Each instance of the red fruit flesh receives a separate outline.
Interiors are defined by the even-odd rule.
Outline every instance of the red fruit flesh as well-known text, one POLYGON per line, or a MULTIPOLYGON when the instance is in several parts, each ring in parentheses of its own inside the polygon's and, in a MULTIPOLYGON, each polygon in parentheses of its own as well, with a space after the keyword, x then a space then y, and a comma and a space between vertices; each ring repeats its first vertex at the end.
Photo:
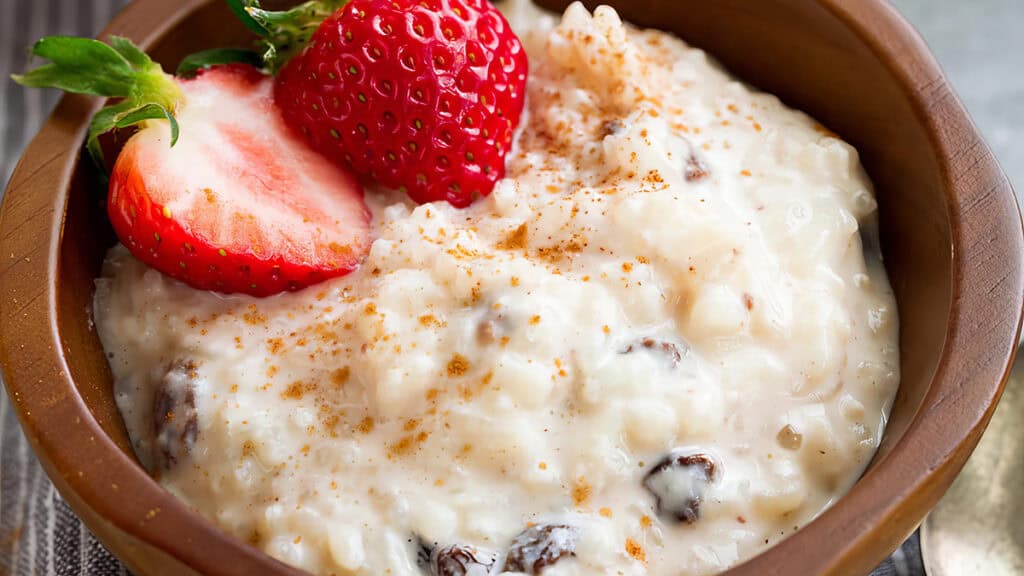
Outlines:
POLYGON ((272 101, 272 80, 250 66, 234 65, 208 70, 192 80, 179 82, 186 101, 177 114, 182 133, 175 147, 168 147, 169 129, 165 122, 150 122, 126 143, 112 171, 107 210, 117 235, 135 257, 154 268, 199 289, 265 296, 288 290, 296 290, 329 278, 343 275, 355 269, 370 246, 370 218, 359 183, 351 173, 336 166, 312 150, 287 127, 272 101))
POLYGON ((404 188, 417 203, 445 200, 458 207, 468 206, 475 196, 488 195, 505 171, 504 162, 523 109, 528 62, 521 44, 499 11, 486 0, 353 0, 322 23, 304 51, 281 70, 275 88, 275 100, 289 124, 301 130, 313 147, 335 161, 349 166, 389 188, 404 188))

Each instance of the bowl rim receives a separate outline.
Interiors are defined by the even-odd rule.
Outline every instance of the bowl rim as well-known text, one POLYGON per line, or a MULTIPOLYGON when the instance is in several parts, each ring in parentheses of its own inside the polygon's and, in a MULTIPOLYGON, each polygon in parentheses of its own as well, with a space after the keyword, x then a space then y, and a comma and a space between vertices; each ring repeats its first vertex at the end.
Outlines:
MULTIPOLYGON (((946 342, 921 409, 889 455, 890 464, 872 469, 835 505, 789 538, 724 574, 731 576, 781 574, 798 556, 803 574, 865 573, 910 534, 962 467, 989 420, 1008 377, 1020 333, 1024 291, 1024 232, 1012 188, 918 33, 884 0, 815 0, 851 29, 899 81, 938 154, 951 228, 952 298, 946 342), (1014 255, 1011 262, 991 262, 991 253, 1014 255), (873 506, 879 492, 890 494, 886 506, 873 506), (927 442, 940 429, 948 443, 927 442)), ((0 254, 10 255, 0 273, 0 368, 22 428, 53 483, 94 531, 100 520, 204 574, 303 574, 217 529, 156 483, 104 433, 75 389, 62 345, 57 304, 60 246, 68 194, 90 116, 100 107, 97 99, 66 95, 22 156, 9 183, 0 214, 0 254), (73 433, 83 441, 67 443, 68 423, 74 423, 73 433), (39 188, 53 190, 52 194, 35 194, 39 188)), ((131 36, 144 49, 149 49, 195 10, 216 0, 136 0, 121 12, 101 34, 131 36)))

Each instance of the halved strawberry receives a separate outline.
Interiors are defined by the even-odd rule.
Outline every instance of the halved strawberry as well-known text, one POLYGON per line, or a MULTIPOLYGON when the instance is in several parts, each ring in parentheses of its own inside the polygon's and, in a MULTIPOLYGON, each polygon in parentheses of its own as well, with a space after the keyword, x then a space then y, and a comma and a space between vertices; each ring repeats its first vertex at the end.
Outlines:
POLYGON ((301 288, 354 270, 370 245, 369 213, 363 201, 363 192, 355 177, 313 151, 287 127, 273 102, 273 80, 251 66, 239 64, 210 68, 191 80, 173 80, 124 39, 112 39, 112 47, 86 39, 55 40, 91 55, 89 63, 77 61, 66 51, 55 52, 45 39, 37 45, 37 51, 55 62, 19 78, 22 83, 59 87, 71 91, 127 96, 125 100, 98 113, 90 134, 89 150, 98 153, 95 137, 107 129, 138 123, 140 128, 122 149, 110 177, 108 212, 117 235, 135 257, 158 270, 196 288, 263 296, 301 288), (105 66, 131 65, 122 75, 135 91, 121 94, 123 86, 90 92, 70 83, 57 67, 75 65, 70 74, 82 75, 82 68, 96 63, 102 57, 105 66))
POLYGON ((362 190, 353 175, 332 165, 298 139, 282 120, 272 101, 272 80, 249 66, 234 65, 211 69, 180 85, 188 104, 179 109, 177 117, 182 129, 177 145, 169 149, 166 122, 145 127, 125 145, 111 175, 108 212, 119 237, 139 259, 198 288, 263 295, 299 288, 353 270, 369 245, 369 215, 362 199, 362 190))

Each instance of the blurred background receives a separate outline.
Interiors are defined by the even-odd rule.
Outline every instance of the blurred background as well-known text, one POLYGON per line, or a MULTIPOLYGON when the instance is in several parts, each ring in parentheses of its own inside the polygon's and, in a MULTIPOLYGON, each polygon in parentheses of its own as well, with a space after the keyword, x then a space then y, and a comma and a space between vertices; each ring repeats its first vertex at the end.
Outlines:
MULTIPOLYGON (((1018 191, 1024 193, 1024 140, 1017 137, 1024 128, 1024 0, 890 0, 894 7, 908 18, 924 36, 1018 191)), ((49 483, 24 440, 4 393, 0 393, 0 574, 102 575, 126 573, 76 521, 49 483)), ((21 89, 8 79, 9 74, 26 70, 28 48, 34 40, 48 34, 95 35, 128 0, 0 0, 0 183, 4 189, 19 155, 59 97, 56 93, 21 89)), ((921 570, 916 538, 879 569, 878 574, 919 575, 921 570)), ((1019 390, 1024 377, 1019 374, 1009 385, 1019 390)))
MULTIPOLYGON (((1024 18, 1024 0, 891 0, 892 4, 910 20, 925 37, 1016 187, 1024 187, 1024 141, 1014 137, 1024 129, 1024 18)), ((22 148, 56 100, 56 94, 21 90, 7 80, 9 73, 24 70, 27 49, 34 40, 46 34, 88 34, 100 30, 128 0, 0 0, 0 108, 0 183, 6 183, 22 148)))

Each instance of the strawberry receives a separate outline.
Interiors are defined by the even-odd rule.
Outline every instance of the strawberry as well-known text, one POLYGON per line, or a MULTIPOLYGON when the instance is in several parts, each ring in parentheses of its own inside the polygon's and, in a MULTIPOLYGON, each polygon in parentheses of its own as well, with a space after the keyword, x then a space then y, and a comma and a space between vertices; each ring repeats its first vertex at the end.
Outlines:
POLYGON ((138 130, 124 145, 110 175, 107 209, 114 231, 135 257, 165 274, 199 289, 264 296, 304 287, 352 271, 369 247, 369 215, 360 185, 351 173, 335 166, 309 147, 287 127, 273 101, 273 79, 249 65, 233 64, 202 70, 192 79, 173 79, 126 39, 112 37, 110 46, 90 39, 51 37, 37 43, 33 52, 54 62, 14 79, 25 85, 124 98, 118 103, 100 110, 92 122, 87 147, 96 159, 102 157, 97 136, 109 130, 138 124, 138 130))
POLYGON ((299 130, 316 150, 387 187, 404 189, 417 203, 445 200, 458 207, 468 206, 476 196, 487 196, 505 172, 505 160, 523 109, 528 63, 523 47, 500 12, 486 0, 315 0, 283 13, 265 12, 252 0, 228 0, 249 26, 265 35, 271 69, 282 63, 273 94, 288 123, 299 130), (342 5, 314 29, 311 24, 338 5, 342 5))

